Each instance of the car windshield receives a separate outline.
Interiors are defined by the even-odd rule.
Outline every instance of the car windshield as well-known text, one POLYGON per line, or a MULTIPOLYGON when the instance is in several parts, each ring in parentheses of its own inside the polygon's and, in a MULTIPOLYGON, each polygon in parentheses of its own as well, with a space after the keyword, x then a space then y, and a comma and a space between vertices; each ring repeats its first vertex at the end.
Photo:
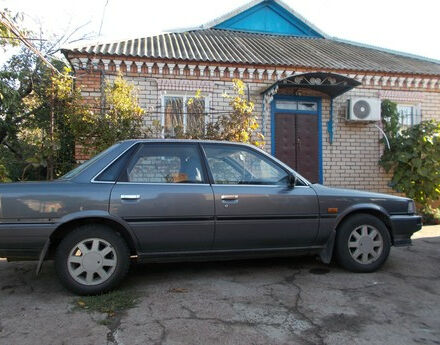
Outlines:
POLYGON ((120 143, 117 143, 103 151, 89 160, 81 164, 75 168, 59 178, 61 180, 68 180, 73 178, 86 169, 116 147, 120 145, 120 143))

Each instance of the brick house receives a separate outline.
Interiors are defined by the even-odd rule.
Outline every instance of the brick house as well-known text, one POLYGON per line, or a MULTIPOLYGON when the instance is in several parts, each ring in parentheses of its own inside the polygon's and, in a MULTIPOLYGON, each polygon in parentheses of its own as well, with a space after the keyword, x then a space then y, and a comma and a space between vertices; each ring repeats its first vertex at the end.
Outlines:
MULTIPOLYGON (((346 41, 328 36, 279 0, 257 0, 198 28, 117 42, 93 44, 85 47, 64 49, 63 52, 72 65, 84 97, 98 106, 101 101, 103 81, 120 73, 137 87, 141 106, 147 109, 146 126, 157 120, 164 126, 163 136, 172 136, 176 124, 188 129, 199 126, 230 109, 222 94, 231 89, 233 78, 242 78, 248 86, 249 97, 255 102, 262 133, 267 137, 265 149, 284 161, 310 180, 330 185, 384 192, 392 192, 388 186, 389 178, 377 163, 384 147, 381 142, 380 121, 347 121, 347 100, 361 98, 368 102, 389 99, 398 103, 403 123, 409 125, 428 119, 440 119, 440 62, 425 58, 346 41), (197 90, 201 90, 203 97, 198 100, 197 107, 185 103, 197 90)), ((365 111, 365 103, 360 103, 360 112, 365 111)))

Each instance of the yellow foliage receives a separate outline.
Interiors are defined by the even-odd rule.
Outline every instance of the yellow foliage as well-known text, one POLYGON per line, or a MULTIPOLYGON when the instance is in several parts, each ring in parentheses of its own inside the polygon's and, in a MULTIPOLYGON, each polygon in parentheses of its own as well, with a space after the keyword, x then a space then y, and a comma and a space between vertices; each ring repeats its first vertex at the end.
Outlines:
POLYGON ((253 114, 255 107, 254 102, 247 100, 246 91, 246 86, 243 81, 234 78, 233 83, 233 89, 235 94, 231 96, 225 93, 222 96, 228 99, 232 110, 228 115, 221 116, 217 122, 211 125, 208 131, 208 138, 249 143, 259 147, 264 147, 264 136, 258 132, 259 126, 256 115, 253 114))
POLYGON ((118 141, 133 138, 138 138, 143 135, 142 128, 142 124, 145 111, 139 106, 137 90, 119 74, 114 81, 107 80, 104 90, 105 100, 105 104, 100 111, 95 112, 90 109, 86 109, 82 111, 81 121, 76 121, 73 119, 77 140, 85 147, 89 149, 90 153, 99 152, 118 141))

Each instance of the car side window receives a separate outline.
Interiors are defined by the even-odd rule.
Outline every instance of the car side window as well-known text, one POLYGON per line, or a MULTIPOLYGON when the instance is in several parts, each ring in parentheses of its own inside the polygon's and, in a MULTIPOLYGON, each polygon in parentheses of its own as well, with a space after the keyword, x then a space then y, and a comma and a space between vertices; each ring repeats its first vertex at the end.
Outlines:
POLYGON ((214 179, 215 183, 219 184, 220 183, 232 183, 237 184, 241 179, 241 173, 239 169, 228 163, 227 159, 212 157, 208 157, 208 163, 214 179))
POLYGON ((144 144, 138 152, 134 156, 120 180, 121 182, 144 183, 205 183, 199 152, 197 147, 193 145, 165 144, 144 144))
POLYGON ((273 185, 281 185, 287 183, 288 173, 283 169, 278 166, 263 155, 250 149, 243 147, 232 145, 204 145, 205 152, 207 157, 209 167, 213 176, 215 184, 273 185))

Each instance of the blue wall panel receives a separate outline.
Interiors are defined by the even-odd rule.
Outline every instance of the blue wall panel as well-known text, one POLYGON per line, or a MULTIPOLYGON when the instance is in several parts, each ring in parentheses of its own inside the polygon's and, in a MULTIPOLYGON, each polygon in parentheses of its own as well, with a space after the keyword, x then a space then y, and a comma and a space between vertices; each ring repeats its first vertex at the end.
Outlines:
POLYGON ((291 13, 272 1, 265 1, 215 26, 215 28, 253 32, 271 34, 275 34, 295 36, 318 37, 323 37, 291 13))

